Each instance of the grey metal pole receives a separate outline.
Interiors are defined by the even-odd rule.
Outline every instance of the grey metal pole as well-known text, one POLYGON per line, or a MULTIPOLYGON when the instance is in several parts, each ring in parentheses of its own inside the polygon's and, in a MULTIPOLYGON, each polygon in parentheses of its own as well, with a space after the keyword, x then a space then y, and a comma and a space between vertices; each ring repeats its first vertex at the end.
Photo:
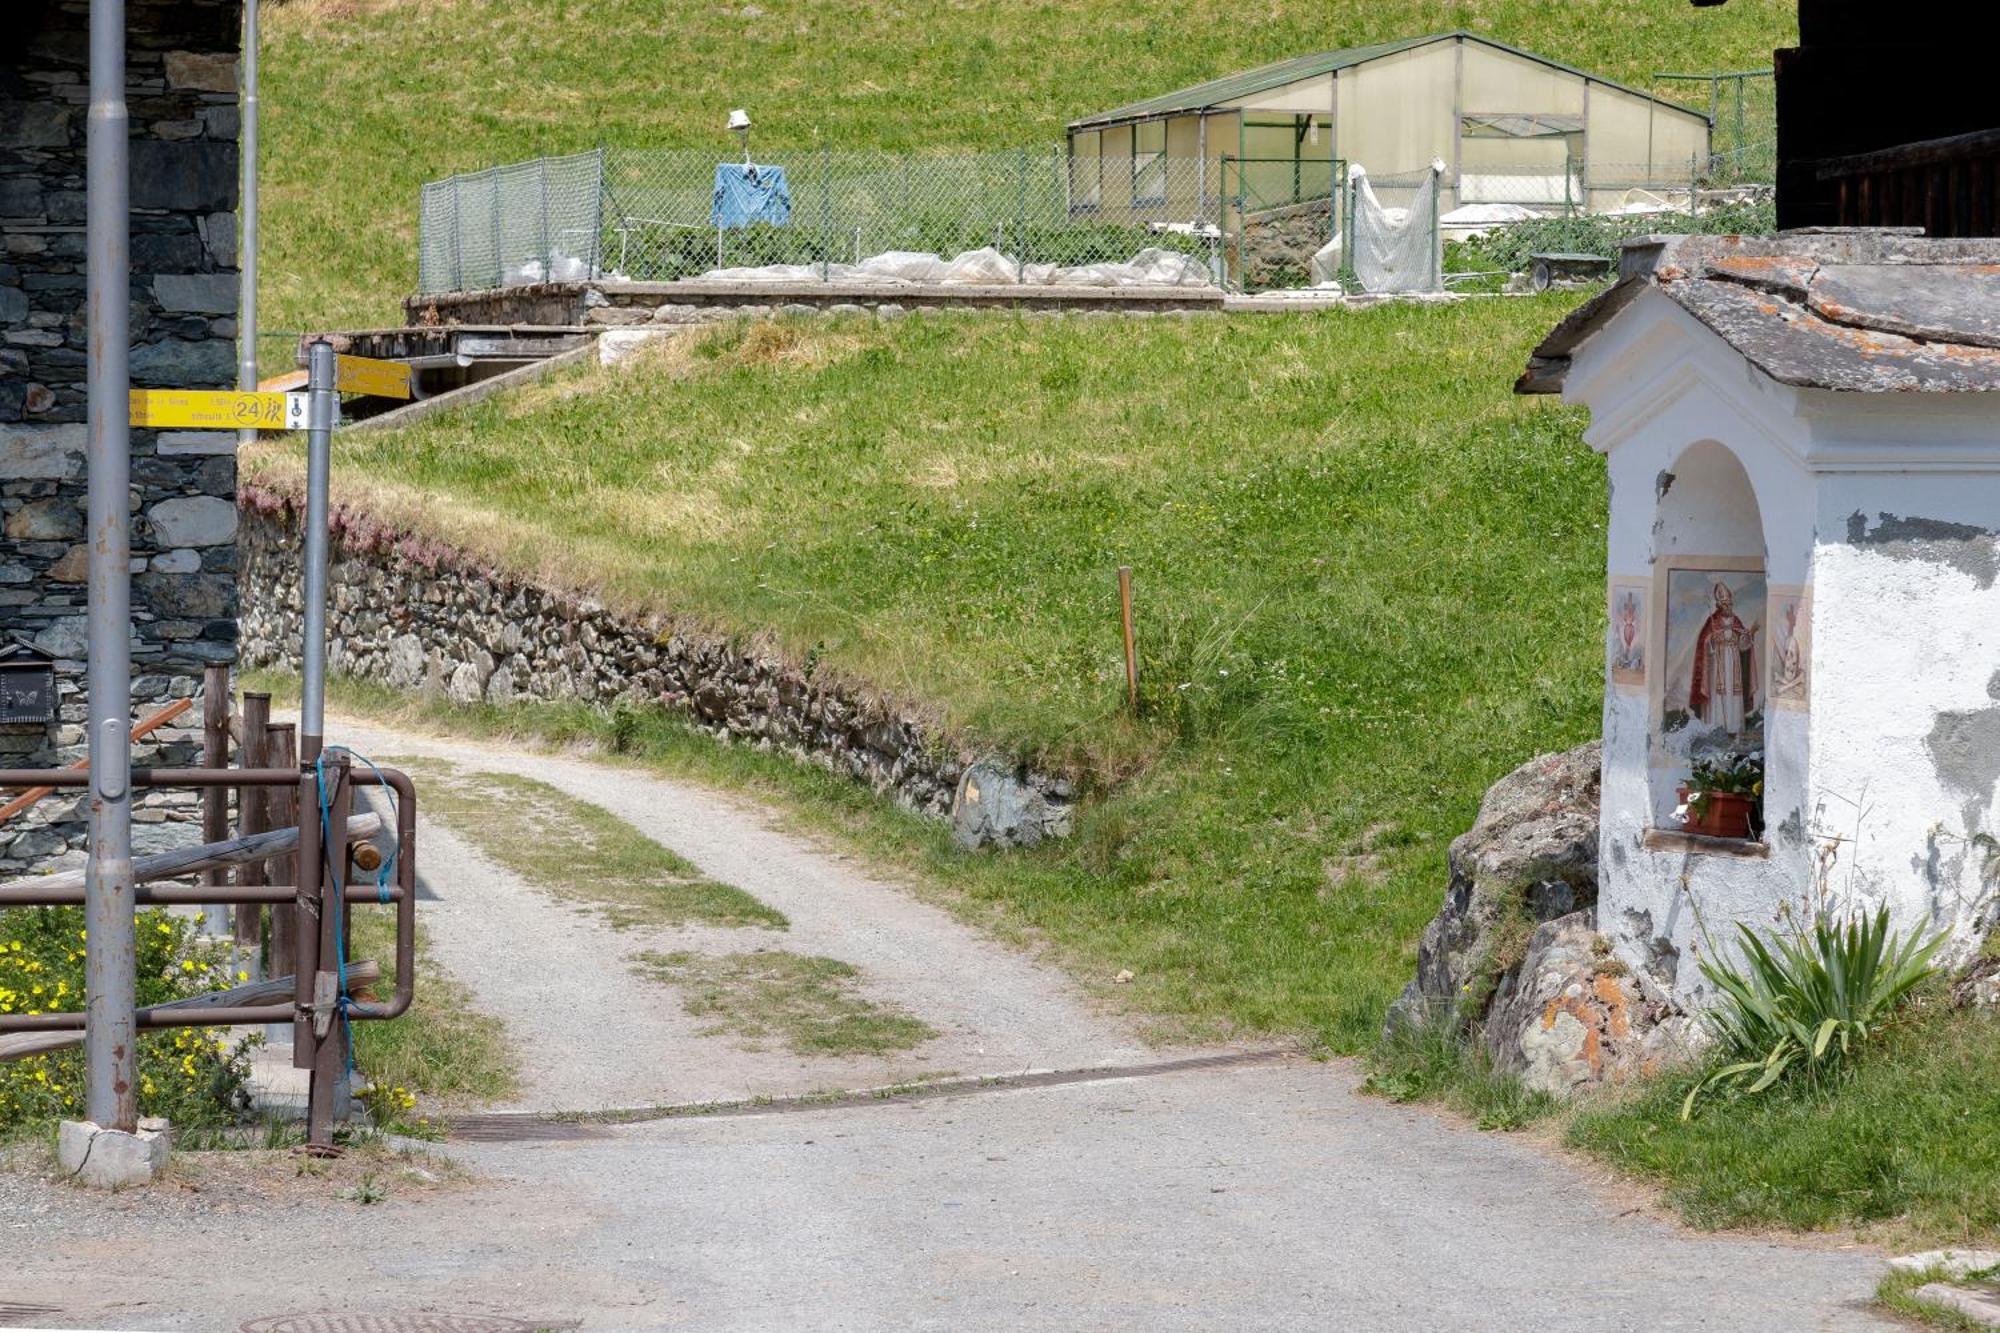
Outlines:
POLYGON ((87 124, 87 476, 89 533, 87 633, 88 747, 91 769, 86 907, 86 1116, 100 1127, 131 1133, 137 1129, 136 925, 131 842, 130 766, 129 381, 129 161, 124 0, 90 0, 91 99, 87 124))
POLYGON ((303 612, 302 683, 299 756, 302 763, 311 764, 323 749, 330 463, 330 438, 336 407, 334 349, 322 338, 309 347, 307 504, 303 548, 303 612))
MULTIPOLYGON (((238 347, 238 388, 245 392, 256 390, 258 380, 258 310, 257 301, 259 226, 258 166, 259 82, 259 0, 245 0, 240 106, 241 222, 238 259, 240 272, 238 347)), ((239 447, 255 444, 257 432, 253 427, 239 431, 239 447)))

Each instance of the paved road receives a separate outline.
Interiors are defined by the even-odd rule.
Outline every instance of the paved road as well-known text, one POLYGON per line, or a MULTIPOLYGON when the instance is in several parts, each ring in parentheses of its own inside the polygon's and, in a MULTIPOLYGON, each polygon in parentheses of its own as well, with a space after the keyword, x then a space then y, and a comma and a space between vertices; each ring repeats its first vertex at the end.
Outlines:
POLYGON ((474 1188, 418 1201, 261 1207, 219 1198, 196 1210, 167 1198, 111 1202, 74 1194, 26 1219, 20 1194, 0 1188, 0 1301, 47 1303, 67 1312, 44 1322, 94 1327, 220 1329, 281 1311, 433 1308, 582 1323, 584 1329, 947 1329, 1804 1330, 1884 1328, 1862 1309, 1882 1265, 1873 1255, 1690 1234, 1654 1219, 1521 1138, 1475 1133, 1356 1093, 1353 1067, 1287 1058, 1274 1063, 938 1099, 632 1125, 580 1142, 468 1145, 451 1151, 485 1178, 474 1188), (45 1240, 61 1228, 67 1243, 28 1257, 12 1245, 29 1230, 45 1240), (274 1247, 293 1244, 306 1277, 274 1247))

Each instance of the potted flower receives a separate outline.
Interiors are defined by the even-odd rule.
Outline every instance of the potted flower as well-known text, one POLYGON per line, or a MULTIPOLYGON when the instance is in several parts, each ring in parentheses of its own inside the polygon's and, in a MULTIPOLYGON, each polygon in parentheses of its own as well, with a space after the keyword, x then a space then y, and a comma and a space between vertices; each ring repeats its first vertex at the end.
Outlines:
POLYGON ((1678 788, 1679 806, 1673 814, 1688 832, 1714 837, 1744 840, 1753 837, 1760 820, 1764 773, 1761 753, 1700 758, 1694 762, 1690 778, 1678 788))

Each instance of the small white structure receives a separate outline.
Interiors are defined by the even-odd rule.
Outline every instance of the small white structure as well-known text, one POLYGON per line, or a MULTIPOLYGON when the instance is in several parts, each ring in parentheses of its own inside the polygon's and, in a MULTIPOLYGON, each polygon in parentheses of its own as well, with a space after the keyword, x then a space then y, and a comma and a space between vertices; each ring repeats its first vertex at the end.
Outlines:
POLYGON ((1626 247, 1618 283, 1561 323, 1538 348, 1518 390, 1555 393, 1592 409, 1586 439, 1608 458, 1610 493, 1599 926, 1626 963, 1684 1003, 1706 998, 1693 955, 1733 938, 1735 921, 1770 931, 1822 909, 1841 916, 1887 903, 1900 929, 1948 928, 1962 954, 1995 923, 2000 831, 2000 241, 1931 241, 1891 231, 1848 231, 1741 237, 1652 238, 1626 247), (1677 815, 1693 765, 1758 755, 1766 766, 1760 820, 1744 838, 1699 836, 1677 815))

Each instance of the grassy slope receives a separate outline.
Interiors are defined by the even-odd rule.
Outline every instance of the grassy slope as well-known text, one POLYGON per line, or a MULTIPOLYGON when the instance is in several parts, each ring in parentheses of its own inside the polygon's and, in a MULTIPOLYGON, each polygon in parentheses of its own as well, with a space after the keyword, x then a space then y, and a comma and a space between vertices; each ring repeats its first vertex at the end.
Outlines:
MULTIPOLYGON (((427 512, 426 523, 511 563, 601 579, 619 600, 695 612, 727 630, 770 630, 788 650, 937 708, 974 733, 1118 777, 1160 758, 1088 817, 1075 843, 1022 861, 1003 887, 1023 919, 1096 959, 1135 969, 1157 1010, 1215 1017, 1250 1031, 1303 1030, 1353 1050, 1408 970, 1411 941, 1436 904, 1445 841, 1467 824, 1485 784, 1531 753, 1577 741, 1596 727, 1602 466, 1577 439, 1577 413, 1509 394, 1505 376, 1563 307, 1555 301, 1495 301, 1454 308, 1387 307, 1346 317, 1128 321, 914 318, 895 324, 735 325, 670 361, 624 375, 595 372, 402 431, 341 438, 336 489, 427 512), (1136 566, 1149 721, 1124 721, 1114 572, 1136 566)), ((292 466, 273 444, 251 466, 292 466)))
POLYGON ((1743 0, 1699 10, 1680 0, 1594 0, 1586 6, 1539 0, 1274 0, 1252 7, 1222 0, 968 0, 948 5, 889 5, 870 0, 769 0, 665 5, 656 0, 536 0, 494 5, 463 0, 297 0, 267 7, 264 73, 265 326, 274 330, 395 323, 396 301, 415 281, 415 205, 421 181, 455 171, 598 145, 729 147, 718 127, 729 107, 750 107, 761 151, 776 153, 822 140, 835 148, 962 149, 1053 142, 1068 119, 1237 69, 1309 51, 1462 26, 1675 97, 1690 85, 1654 82, 1653 71, 1758 68, 1795 32, 1792 0, 1743 0))

